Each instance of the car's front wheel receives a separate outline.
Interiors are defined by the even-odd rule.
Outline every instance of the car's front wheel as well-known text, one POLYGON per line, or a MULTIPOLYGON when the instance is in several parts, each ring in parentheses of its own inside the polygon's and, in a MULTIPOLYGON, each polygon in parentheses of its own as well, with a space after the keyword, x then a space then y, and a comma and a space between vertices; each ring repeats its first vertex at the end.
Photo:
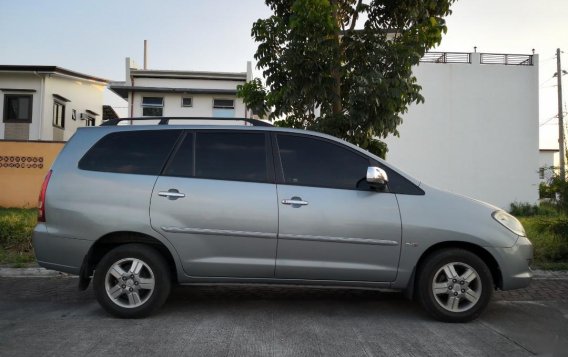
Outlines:
POLYGON ((115 316, 125 318, 135 318, 147 316, 163 305, 169 294, 171 286, 171 279, 167 263, 160 253, 150 247, 139 244, 126 244, 109 251, 101 260, 96 268, 94 279, 94 289, 97 300, 104 309, 115 316))
POLYGON ((422 306, 434 317, 439 320, 449 322, 464 322, 472 320, 478 317, 486 307, 491 299, 494 288, 491 271, 482 259, 472 252, 462 249, 445 249, 434 253, 428 256, 420 267, 417 276, 417 297, 422 306))

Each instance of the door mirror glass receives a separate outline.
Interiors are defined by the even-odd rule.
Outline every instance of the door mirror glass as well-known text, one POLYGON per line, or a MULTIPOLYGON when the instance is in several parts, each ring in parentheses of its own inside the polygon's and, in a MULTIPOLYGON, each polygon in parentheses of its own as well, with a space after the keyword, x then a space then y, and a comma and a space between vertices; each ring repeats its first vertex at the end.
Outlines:
POLYGON ((382 169, 378 167, 370 166, 367 170, 366 179, 369 184, 374 185, 384 185, 388 183, 388 176, 386 172, 382 169))

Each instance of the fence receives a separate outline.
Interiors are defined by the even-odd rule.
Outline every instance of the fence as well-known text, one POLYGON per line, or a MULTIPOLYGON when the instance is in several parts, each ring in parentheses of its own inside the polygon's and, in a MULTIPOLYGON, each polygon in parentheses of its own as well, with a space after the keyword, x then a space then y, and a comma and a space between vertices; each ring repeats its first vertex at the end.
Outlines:
POLYGON ((427 52, 424 56, 420 61, 422 62, 439 63, 471 63, 470 53, 446 52, 427 52))
POLYGON ((0 140, 0 207, 36 207, 41 185, 46 174, 64 144, 63 142, 23 141, 12 141, 0 140))
POLYGON ((516 65, 533 65, 533 55, 505 54, 480 53, 480 64, 493 64, 516 65))
MULTIPOLYGON (((479 64, 486 64, 511 65, 522 65, 533 66, 533 55, 510 54, 479 53, 479 64)), ((451 52, 428 52, 421 58, 420 62, 435 63, 471 63, 472 58, 471 53, 451 52)))

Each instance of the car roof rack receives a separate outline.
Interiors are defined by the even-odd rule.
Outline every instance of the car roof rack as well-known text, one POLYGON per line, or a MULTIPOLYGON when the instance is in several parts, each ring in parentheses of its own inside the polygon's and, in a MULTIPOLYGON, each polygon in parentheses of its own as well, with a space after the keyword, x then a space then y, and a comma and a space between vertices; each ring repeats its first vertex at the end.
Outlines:
POLYGON ((159 120, 158 125, 168 125, 170 120, 192 120, 201 121, 205 120, 216 121, 223 121, 227 122, 232 121, 243 121, 253 126, 274 126, 271 124, 258 119, 244 118, 236 118, 226 117, 222 118, 204 117, 151 117, 146 117, 122 118, 110 119, 104 122, 99 126, 116 126, 120 123, 126 121, 142 121, 159 120))

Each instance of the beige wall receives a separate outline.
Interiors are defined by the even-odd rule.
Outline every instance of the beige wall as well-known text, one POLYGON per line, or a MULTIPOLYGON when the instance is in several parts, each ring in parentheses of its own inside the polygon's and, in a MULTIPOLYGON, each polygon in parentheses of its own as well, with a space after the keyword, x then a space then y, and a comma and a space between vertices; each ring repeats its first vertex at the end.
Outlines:
POLYGON ((63 147, 64 143, 54 142, 29 142, 7 141, 0 140, 0 207, 36 207, 41 186, 45 176, 50 168, 57 155, 63 147))

